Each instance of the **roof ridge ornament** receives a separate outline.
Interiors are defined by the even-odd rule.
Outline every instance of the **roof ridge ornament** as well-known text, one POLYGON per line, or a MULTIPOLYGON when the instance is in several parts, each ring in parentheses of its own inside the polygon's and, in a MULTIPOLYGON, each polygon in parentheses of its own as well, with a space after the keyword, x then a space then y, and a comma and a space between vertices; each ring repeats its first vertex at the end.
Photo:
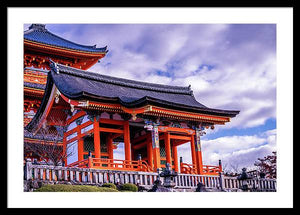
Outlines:
POLYGON ((59 69, 57 63, 56 64, 53 60, 49 58, 50 66, 51 70, 52 70, 57 74, 59 74, 59 69))
POLYGON ((29 26, 29 30, 33 29, 34 30, 43 31, 47 31, 46 27, 45 29, 45 24, 32 24, 29 26))

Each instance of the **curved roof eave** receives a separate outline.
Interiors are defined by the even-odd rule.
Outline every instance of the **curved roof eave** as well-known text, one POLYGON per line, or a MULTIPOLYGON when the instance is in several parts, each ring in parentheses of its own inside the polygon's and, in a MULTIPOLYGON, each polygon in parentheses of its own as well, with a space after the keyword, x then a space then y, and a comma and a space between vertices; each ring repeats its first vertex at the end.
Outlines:
POLYGON ((48 31, 45 27, 45 25, 39 24, 32 24, 27 31, 24 32, 24 40, 31 41, 37 43, 39 43, 61 48, 68 49, 76 51, 90 52, 95 53, 108 53, 107 46, 99 48, 96 48, 96 45, 91 46, 79 44, 63 38, 52 33, 48 31))

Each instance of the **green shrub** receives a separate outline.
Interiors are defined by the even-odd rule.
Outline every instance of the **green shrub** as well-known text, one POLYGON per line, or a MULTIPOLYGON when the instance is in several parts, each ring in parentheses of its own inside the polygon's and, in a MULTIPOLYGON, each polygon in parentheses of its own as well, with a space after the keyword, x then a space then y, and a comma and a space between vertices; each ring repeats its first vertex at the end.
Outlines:
POLYGON ((104 187, 109 188, 117 190, 117 186, 115 184, 111 183, 105 183, 101 186, 104 187))
POLYGON ((106 187, 99 187, 87 185, 69 185, 61 184, 58 184, 54 185, 43 185, 42 187, 35 190, 33 191, 36 192, 119 192, 115 189, 114 189, 106 187))
POLYGON ((138 191, 138 187, 134 184, 130 183, 126 183, 121 186, 121 191, 126 191, 137 192, 138 191))

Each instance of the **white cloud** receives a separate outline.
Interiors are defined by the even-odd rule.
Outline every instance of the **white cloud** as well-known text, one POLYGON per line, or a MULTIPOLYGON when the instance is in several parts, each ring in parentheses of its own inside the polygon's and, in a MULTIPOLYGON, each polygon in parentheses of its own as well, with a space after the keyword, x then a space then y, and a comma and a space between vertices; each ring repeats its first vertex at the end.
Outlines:
POLYGON ((272 153, 272 151, 276 151, 276 129, 272 130, 269 130, 265 132, 250 136, 249 135, 239 136, 229 136, 221 137, 216 139, 208 140, 202 140, 202 154, 204 163, 209 164, 217 164, 218 160, 221 159, 223 164, 226 168, 230 170, 232 166, 241 168, 244 167, 252 167, 257 158, 261 158, 272 153))

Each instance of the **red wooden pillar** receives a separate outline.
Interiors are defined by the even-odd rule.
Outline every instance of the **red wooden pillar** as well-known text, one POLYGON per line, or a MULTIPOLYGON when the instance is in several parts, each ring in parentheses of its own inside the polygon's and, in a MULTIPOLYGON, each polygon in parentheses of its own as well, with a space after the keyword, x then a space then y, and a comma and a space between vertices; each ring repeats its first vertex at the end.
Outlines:
POLYGON ((81 138, 81 130, 80 126, 77 126, 76 131, 77 131, 78 149, 78 161, 82 161, 84 158, 83 153, 84 145, 83 138, 81 138))
POLYGON ((101 153, 100 138, 99 123, 99 122, 96 118, 95 116, 94 118, 94 142, 95 158, 101 158, 101 153))
POLYGON ((109 159, 113 159, 113 141, 112 136, 110 133, 107 138, 108 150, 109 159))
POLYGON ((177 146, 174 146, 173 144, 172 148, 174 163, 174 168, 175 172, 179 172, 178 161, 178 159, 177 146))
POLYGON ((157 172, 155 171, 159 168, 161 168, 160 159, 160 149, 158 148, 153 148, 154 165, 154 171, 157 172))
POLYGON ((83 152, 83 146, 84 148, 83 144, 83 140, 84 139, 80 138, 78 140, 78 161, 82 161, 84 159, 83 152))
POLYGON ((88 158, 88 168, 92 168, 93 167, 93 163, 92 158, 90 155, 88 158))
POLYGON ((66 138, 64 134, 63 141, 63 155, 65 166, 69 165, 67 163, 67 151, 66 147, 67 143, 66 142, 66 138))
POLYGON ((147 137, 147 152, 148 162, 149 166, 153 169, 153 157, 152 142, 150 137, 151 136, 147 137))
POLYGON ((203 174, 203 168, 202 155, 201 151, 197 151, 197 160, 198 170, 198 174, 203 174))
POLYGON ((153 126, 153 130, 151 131, 152 133, 152 147, 153 151, 154 171, 156 172, 158 168, 161 168, 160 159, 160 154, 159 141, 159 137, 158 128, 157 126, 153 126))
POLYGON ((198 168, 197 161, 196 152, 195 150, 195 146, 194 135, 191 135, 191 139, 190 144, 191 147, 192 161, 194 167, 198 168))
POLYGON ((199 130, 196 130, 195 140, 196 142, 196 148, 197 162, 197 166, 198 174, 203 174, 203 166, 202 157, 201 146, 200 135, 201 135, 199 130))
POLYGON ((125 160, 131 160, 131 150, 130 137, 129 122, 130 121, 124 121, 124 144, 125 156, 125 160))
POLYGON ((165 145, 166 157, 166 163, 169 163, 171 168, 172 166, 171 150, 170 135, 167 131, 164 135, 165 135, 164 138, 165 145))

